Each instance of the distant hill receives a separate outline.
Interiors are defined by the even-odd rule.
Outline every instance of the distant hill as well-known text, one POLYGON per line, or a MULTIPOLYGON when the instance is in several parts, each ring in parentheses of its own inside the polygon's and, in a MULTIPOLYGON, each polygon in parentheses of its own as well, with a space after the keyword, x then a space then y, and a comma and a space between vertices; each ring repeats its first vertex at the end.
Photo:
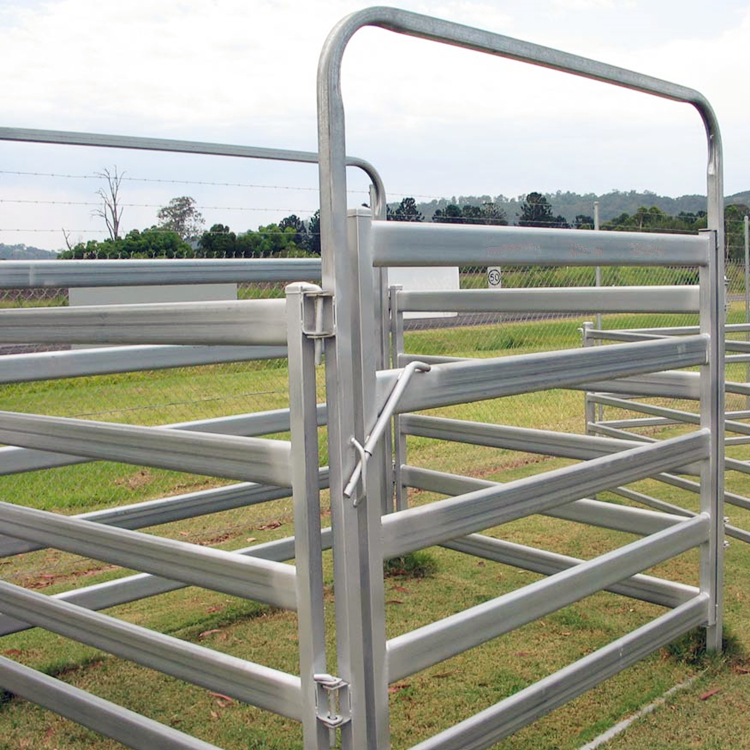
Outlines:
MULTIPOLYGON (((632 214, 641 206, 656 206, 666 214, 675 216, 682 212, 691 213, 706 209, 706 196, 696 195, 686 195, 675 198, 661 195, 648 191, 613 191, 600 196, 593 193, 581 194, 568 191, 543 194, 551 205, 553 214, 564 216, 567 221, 572 223, 577 215, 594 216, 594 201, 599 201, 601 222, 603 223, 624 213, 632 214)), ((485 195, 481 196, 456 196, 419 204, 417 208, 429 222, 437 209, 444 209, 450 202, 459 205, 480 205, 485 202, 493 202, 505 210, 508 220, 512 224, 516 222, 521 213, 521 206, 525 197, 509 198, 502 195, 494 196, 485 195)), ((750 190, 725 197, 725 204, 750 204, 750 190)))
POLYGON ((57 258, 57 253, 22 244, 10 245, 6 245, 0 242, 0 260, 47 260, 57 258))

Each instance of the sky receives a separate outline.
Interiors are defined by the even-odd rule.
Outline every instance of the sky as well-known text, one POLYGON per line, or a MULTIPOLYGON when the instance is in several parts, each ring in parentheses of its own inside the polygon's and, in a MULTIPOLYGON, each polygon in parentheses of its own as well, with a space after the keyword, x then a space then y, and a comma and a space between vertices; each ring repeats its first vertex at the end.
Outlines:
MULTIPOLYGON (((342 75, 348 153, 368 159, 382 174, 390 201, 413 195, 419 201, 464 195, 519 196, 532 191, 596 193, 642 189, 673 196, 705 192, 706 150, 704 128, 694 108, 513 61, 369 28, 357 33, 345 52, 342 75)), ((316 80, 318 56, 329 31, 343 16, 372 4, 355 0, 130 0, 126 3, 89 0, 0 0, 0 126, 156 137, 317 151, 316 80)), ((122 172, 123 229, 142 229, 156 223, 156 211, 177 196, 193 196, 208 225, 223 222, 239 233, 295 214, 307 219, 318 205, 316 167, 235 159, 0 142, 0 243, 62 249, 65 229, 72 242, 106 237, 104 222, 95 215, 103 168, 122 172)), ((745 73, 750 36, 750 0, 431 0, 400 0, 397 6, 584 56, 698 89, 713 104, 723 131, 726 195, 750 189, 750 91, 745 73)), ((367 201, 367 180, 355 170, 349 170, 350 205, 367 201)))

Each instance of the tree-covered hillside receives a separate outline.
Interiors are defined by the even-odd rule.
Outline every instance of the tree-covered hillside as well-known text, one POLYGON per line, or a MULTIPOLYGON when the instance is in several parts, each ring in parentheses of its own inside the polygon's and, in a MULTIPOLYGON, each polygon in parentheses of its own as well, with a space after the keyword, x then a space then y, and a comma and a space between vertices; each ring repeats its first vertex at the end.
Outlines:
MULTIPOLYGON (((553 213, 564 218, 570 225, 574 225, 577 216, 593 216, 595 200, 600 202, 600 218, 602 223, 612 220, 624 213, 635 214, 642 206, 655 206, 668 216, 677 216, 682 213, 695 214, 706 209, 706 197, 699 195, 686 195, 675 198, 661 195, 648 191, 622 191, 615 190, 602 195, 591 193, 583 194, 567 191, 560 191, 542 194, 550 205, 553 213)), ((503 195, 491 196, 456 196, 418 204, 416 208, 429 222, 437 210, 444 211, 450 203, 462 207, 466 205, 482 205, 486 203, 493 203, 504 212, 510 224, 516 224, 522 213, 525 195, 509 198, 503 195)), ((743 204, 750 205, 750 190, 726 197, 726 204, 743 204)))
POLYGON ((22 244, 8 245, 0 243, 0 260, 49 260, 57 257, 57 253, 22 244))

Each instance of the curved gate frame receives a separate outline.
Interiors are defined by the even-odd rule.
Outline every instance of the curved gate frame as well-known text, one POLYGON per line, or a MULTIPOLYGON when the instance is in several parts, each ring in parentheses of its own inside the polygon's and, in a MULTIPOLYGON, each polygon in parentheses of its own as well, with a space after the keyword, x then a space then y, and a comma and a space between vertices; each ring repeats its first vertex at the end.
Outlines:
MULTIPOLYGON (((318 124, 321 204, 322 285, 335 296, 336 336, 327 342, 327 369, 328 431, 337 600, 337 634, 339 673, 351 686, 352 720, 341 728, 343 748, 389 748, 387 689, 388 682, 383 600, 381 502, 350 503, 344 485, 354 472, 358 456, 353 446, 363 446, 378 416, 374 356, 367 344, 374 334, 369 310, 372 304, 371 264, 357 249, 372 243, 366 223, 347 220, 345 158, 345 119, 341 86, 342 57, 350 40, 362 28, 370 26, 558 70, 694 106, 705 124, 708 146, 708 222, 713 257, 701 274, 702 333, 709 336, 708 350, 709 372, 701 380, 701 427, 711 432, 711 456, 701 470, 701 509, 711 516, 710 553, 702 555, 701 588, 709 593, 708 646, 714 650, 721 649, 722 569, 723 528, 720 497, 723 490, 722 290, 723 284, 723 219, 722 148, 718 122, 708 101, 698 91, 600 62, 485 31, 394 8, 374 7, 347 16, 332 30, 324 46, 318 68, 318 124)), ((381 498, 391 479, 382 472, 370 471, 363 491, 364 498, 381 498)), ((453 747, 449 739, 444 746, 439 740, 428 747, 453 747)), ((375 463, 383 464, 381 453, 375 463)))

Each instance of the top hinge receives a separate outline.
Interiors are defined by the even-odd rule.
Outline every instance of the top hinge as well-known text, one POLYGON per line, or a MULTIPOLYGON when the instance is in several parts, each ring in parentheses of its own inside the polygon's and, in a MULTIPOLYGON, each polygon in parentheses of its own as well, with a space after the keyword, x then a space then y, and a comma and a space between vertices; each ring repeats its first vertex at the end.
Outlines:
POLYGON ((321 339, 333 337, 335 333, 335 314, 332 293, 323 291, 304 292, 302 333, 310 339, 321 339))
POLYGON ((351 710, 349 688, 349 684, 340 678, 327 674, 315 674, 314 679, 316 686, 316 712, 318 720, 330 729, 335 729, 351 721, 351 710))

